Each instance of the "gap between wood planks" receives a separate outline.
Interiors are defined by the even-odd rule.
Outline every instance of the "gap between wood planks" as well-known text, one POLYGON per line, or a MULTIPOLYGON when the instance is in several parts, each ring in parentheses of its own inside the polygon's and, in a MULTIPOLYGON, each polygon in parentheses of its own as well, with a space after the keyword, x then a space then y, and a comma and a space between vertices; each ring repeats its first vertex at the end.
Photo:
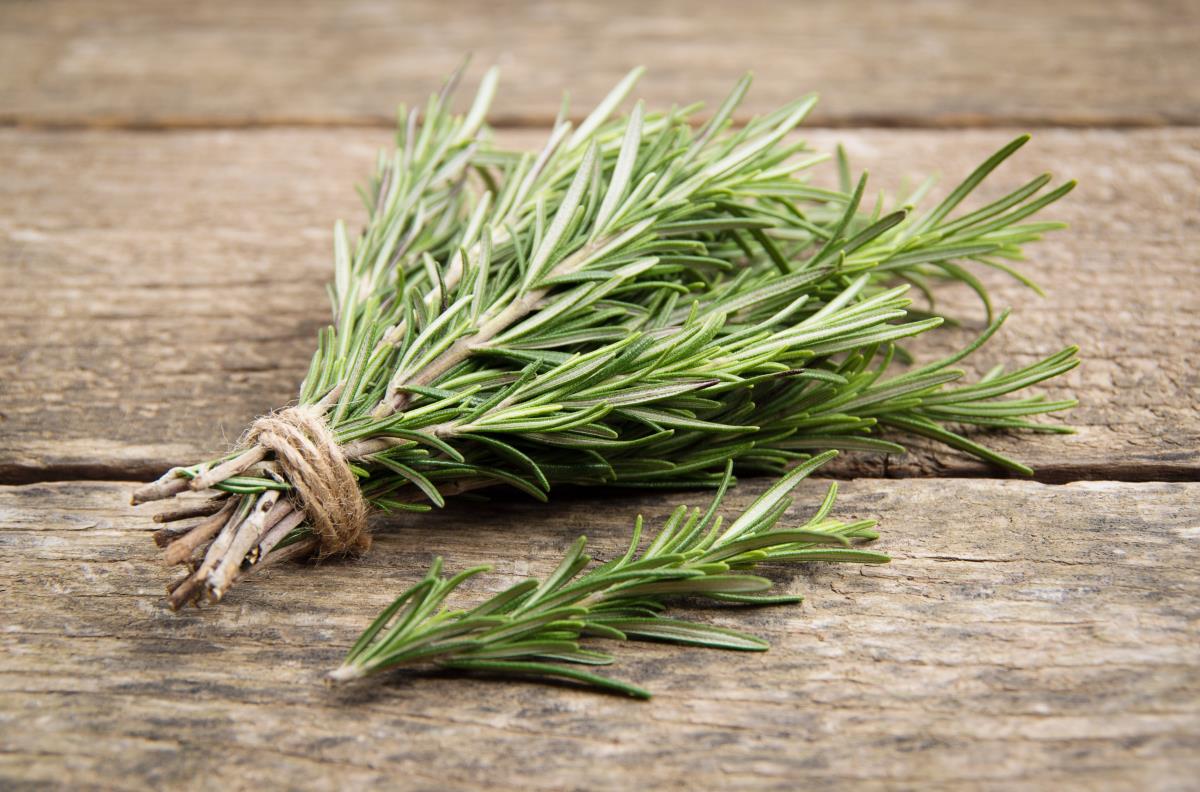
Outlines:
MULTIPOLYGON (((393 129, 395 119, 380 115, 349 116, 334 118, 298 116, 271 116, 235 119, 197 116, 166 116, 150 118, 122 116, 82 118, 36 117, 0 113, 0 127, 34 131, 167 131, 286 129, 393 129)), ((1056 116, 1037 116, 949 113, 924 117, 852 114, 822 118, 807 129, 885 129, 938 130, 1024 128, 1033 129, 1064 128, 1122 130, 1166 128, 1199 128, 1200 124, 1187 116, 1158 115, 1094 116, 1071 114, 1056 116)), ((492 128, 500 130, 519 130, 531 128, 550 128, 556 119, 547 116, 511 114, 494 117, 489 122, 492 128)), ((570 119, 577 124, 583 120, 583 115, 570 119)), ((697 124, 702 123, 706 117, 698 115, 697 124)), ((744 123, 748 119, 740 118, 737 123, 744 123)))
MULTIPOLYGON (((871 479, 878 480, 896 480, 913 479, 938 480, 977 479, 1031 481, 1049 485, 1065 485, 1083 481, 1134 483, 1179 482, 1200 481, 1200 471, 1192 468, 1115 462, 1111 465, 1088 468, 1067 468, 1050 465, 1036 469, 1032 478, 1006 473, 1002 470, 984 471, 950 470, 927 476, 890 472, 885 462, 883 475, 844 473, 836 470, 816 477, 841 480, 871 479)), ((39 468, 19 463, 0 462, 0 485, 29 485, 54 482, 89 481, 128 482, 131 486, 155 479, 176 463, 164 460, 139 464, 107 464, 102 462, 76 465, 57 465, 47 468, 39 468)), ((558 491, 571 491, 583 488, 564 485, 558 491)), ((499 484, 492 495, 505 492, 499 484)))

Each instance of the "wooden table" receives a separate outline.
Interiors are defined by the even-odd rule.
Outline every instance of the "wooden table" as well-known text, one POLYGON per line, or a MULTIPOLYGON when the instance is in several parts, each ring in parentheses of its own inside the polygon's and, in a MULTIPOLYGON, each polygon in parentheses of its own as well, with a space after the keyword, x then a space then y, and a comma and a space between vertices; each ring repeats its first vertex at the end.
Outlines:
MULTIPOLYGON (((987 8, 953 0, 907 4, 624 2, 588 4, 431 3, 162 3, 57 1, 0 5, 0 482, 0 642, 0 785, 91 788, 368 787, 533 789, 662 787, 671 788, 1194 788, 1200 775, 1200 318, 1200 85, 1196 78, 1200 10, 1195 3, 1023 2, 987 8), (548 570, 570 539, 585 531, 602 557, 620 546, 637 512, 655 521, 696 494, 613 497, 578 493, 546 507, 511 498, 386 524, 372 553, 360 561, 278 568, 239 589, 220 608, 168 613, 147 516, 126 505, 132 483, 223 448, 252 417, 291 399, 324 316, 332 220, 358 217, 352 187, 389 139, 389 108, 420 99, 472 49, 471 78, 495 61, 505 74, 493 121, 512 142, 533 144, 548 124, 566 87, 583 109, 636 62, 651 67, 640 92, 653 104, 717 99, 745 68, 759 73, 747 114, 817 87, 825 96, 808 139, 823 148, 838 140, 885 186, 938 169, 955 179, 1018 130, 1033 129, 1036 140, 996 182, 1000 188, 1046 168, 1082 183, 1056 213, 1073 225, 1036 248, 1028 269, 1050 294, 1045 300, 996 280, 997 303, 1016 305, 1018 317, 978 362, 1023 361, 1076 341, 1085 364, 1046 392, 1078 396, 1077 436, 988 438, 1038 468, 1035 481, 1010 480, 953 452, 923 448, 905 458, 844 460, 841 515, 880 518, 891 566, 780 572, 781 587, 808 595, 804 607, 705 613, 705 618, 769 637, 773 650, 754 656, 648 645, 622 647, 618 673, 658 693, 648 705, 557 686, 416 674, 342 692, 318 683, 372 615, 441 553, 453 569, 490 561, 497 571, 470 586, 466 598, 548 570)), ((920 348, 930 355, 978 330, 981 317, 966 296, 952 295, 948 307, 966 326, 920 348)), ((745 505, 767 482, 747 481, 731 504, 745 505)), ((811 505, 821 486, 812 481, 798 502, 811 505)))

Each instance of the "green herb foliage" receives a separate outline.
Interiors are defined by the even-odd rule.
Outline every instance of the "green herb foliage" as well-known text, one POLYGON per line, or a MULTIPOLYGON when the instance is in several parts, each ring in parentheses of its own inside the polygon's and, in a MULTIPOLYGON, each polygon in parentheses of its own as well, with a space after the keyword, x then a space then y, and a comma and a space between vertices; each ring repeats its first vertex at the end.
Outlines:
POLYGON ((854 546, 877 537, 870 519, 845 523, 829 518, 838 489, 833 484, 816 513, 798 529, 775 527, 793 501, 789 494, 798 483, 837 452, 828 451, 794 468, 726 527, 716 513, 732 477, 728 465, 717 494, 706 511, 679 506, 652 540, 642 549, 642 518, 637 519, 627 553, 583 572, 590 563, 584 536, 575 541, 555 571, 543 580, 527 579, 468 609, 452 609, 443 604, 463 582, 491 567, 477 567, 445 578, 439 557, 425 578, 403 593, 369 626, 330 678, 341 682, 405 665, 424 663, 457 670, 566 679, 640 698, 651 696, 642 687, 575 667, 608 665, 615 659, 610 654, 580 645, 585 638, 636 639, 741 651, 766 651, 768 644, 757 637, 725 628, 663 616, 666 602, 682 597, 698 597, 725 603, 756 605, 797 603, 801 596, 763 594, 773 585, 769 579, 746 573, 760 563, 823 562, 887 563, 888 556, 854 546))
MULTIPOLYGON (((641 73, 635 69, 578 127, 560 118, 539 152, 509 151, 492 143, 483 121, 495 90, 496 74, 489 72, 470 111, 458 117, 448 110, 450 86, 419 111, 401 108, 395 149, 380 156, 375 176, 363 193, 367 223, 353 241, 339 222, 335 233, 334 324, 322 332, 299 402, 321 405, 371 504, 385 510, 425 510, 464 490, 503 483, 543 500, 560 483, 658 487, 718 486, 731 458, 739 471, 777 474, 828 449, 899 453, 906 435, 927 436, 1016 472, 1032 472, 960 431, 962 426, 1064 432, 1028 418, 1074 405, 1019 392, 1077 366, 1074 346, 1011 372, 998 367, 971 384, 955 365, 996 332, 1008 314, 994 312, 976 272, 989 267, 1011 273, 1024 245, 1060 225, 1032 217, 1072 189, 1044 175, 970 212, 960 206, 987 176, 1026 142, 1022 136, 993 155, 937 205, 919 210, 928 183, 894 206, 866 202, 867 176, 855 179, 842 151, 835 158, 840 188, 815 186, 808 173, 830 158, 810 150, 795 132, 816 101, 807 96, 736 128, 729 121, 750 83, 744 78, 706 123, 693 126, 696 106, 652 113, 636 102, 627 117, 611 118, 641 73), (894 364, 906 354, 897 344, 938 327, 943 318, 910 309, 910 288, 932 296, 943 282, 963 282, 980 293, 991 324, 976 342, 946 359, 906 369, 894 364)), ((287 486, 268 461, 215 485, 248 498, 287 486)), ((194 478, 223 459, 176 470, 194 478)), ((303 524, 278 548, 305 537, 303 524)))

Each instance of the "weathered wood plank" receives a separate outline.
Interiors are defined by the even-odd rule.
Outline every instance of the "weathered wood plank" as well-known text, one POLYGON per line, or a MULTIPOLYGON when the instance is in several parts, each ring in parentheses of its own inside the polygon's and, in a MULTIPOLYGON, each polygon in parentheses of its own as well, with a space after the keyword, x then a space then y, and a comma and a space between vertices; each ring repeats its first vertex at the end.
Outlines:
MULTIPOLYGON (((0 488, 0 594, 5 602, 0 677, 0 785, 39 780, 70 786, 360 788, 375 784, 424 788, 805 788, 855 783, 856 788, 1187 788, 1200 773, 1200 507, 1200 484, 1083 482, 1065 486, 987 480, 845 483, 838 515, 880 518, 890 566, 774 570, 782 589, 808 595, 801 608, 703 609, 694 616, 767 636, 772 651, 751 655, 640 644, 622 645, 614 672, 657 691, 648 705, 560 687, 421 674, 396 675, 378 685, 331 691, 318 682, 372 615, 441 553, 452 570, 492 561, 497 571, 469 583, 461 603, 549 569, 576 534, 586 532, 599 559, 621 551, 635 512, 659 521, 681 497, 569 498, 550 508, 514 501, 456 506, 427 518, 394 522, 362 561, 278 568, 240 587, 220 607, 172 615, 160 603, 163 579, 145 517, 126 506, 127 484, 70 482, 0 488)), ((728 508, 742 507, 767 483, 759 479, 736 489, 728 508)), ((821 484, 802 487, 797 515, 813 508, 821 484)))
MULTIPOLYGON (((50 133, 7 130, 0 138, 0 298, 0 478, 10 482, 69 477, 150 477, 170 465, 209 456, 237 437, 248 420, 291 399, 328 308, 322 288, 329 271, 329 231, 334 217, 359 217, 350 185, 364 174, 385 134, 361 130, 144 133, 50 133)), ((1046 300, 995 277, 996 305, 1017 305, 1017 316, 977 361, 984 370, 1000 360, 1021 363, 1075 341, 1083 345, 1084 366, 1048 392, 1077 395, 1083 403, 1068 419, 1081 430, 1075 437, 990 436, 987 442, 1036 466, 1044 478, 1189 478, 1200 472, 1200 380, 1191 362, 1200 317, 1200 230, 1186 219, 1199 208, 1194 187, 1200 177, 1200 134, 1193 129, 1127 132, 1043 131, 996 184, 1010 186, 1045 168, 1082 179, 1080 189, 1054 211, 1073 225, 1035 248, 1028 269, 1051 293, 1046 300)), ((856 162, 884 175, 882 186, 939 169, 956 179, 1009 137, 1008 132, 818 131, 811 136, 820 148, 843 138, 856 162)), ((930 449, 902 458, 859 457, 842 472, 876 475, 975 475, 988 469, 956 453, 930 449)), ((965 340, 982 326, 982 313, 970 295, 952 294, 946 306, 967 324, 915 349, 930 356, 965 340)), ((536 132, 510 134, 515 143, 534 144, 536 132)))
POLYGON ((646 96, 658 104, 716 101, 745 70, 757 70, 758 82, 746 110, 761 110, 813 89, 823 92, 820 121, 847 125, 1106 124, 1194 123, 1200 119, 1200 87, 1194 79, 1195 51, 1200 45, 1200 7, 1185 0, 1148 3, 1045 2, 1021 0, 990 8, 963 0, 904 3, 796 3, 777 0, 748 0, 740 3, 624 0, 602 3, 441 2, 272 2, 141 3, 134 0, 61 0, 0 5, 0 114, 7 123, 177 125, 388 123, 395 103, 422 101, 468 52, 475 55, 474 77, 489 63, 504 66, 506 78, 496 117, 507 123, 548 123, 557 112, 561 91, 570 90, 580 110, 601 97, 631 65, 647 64, 646 96))

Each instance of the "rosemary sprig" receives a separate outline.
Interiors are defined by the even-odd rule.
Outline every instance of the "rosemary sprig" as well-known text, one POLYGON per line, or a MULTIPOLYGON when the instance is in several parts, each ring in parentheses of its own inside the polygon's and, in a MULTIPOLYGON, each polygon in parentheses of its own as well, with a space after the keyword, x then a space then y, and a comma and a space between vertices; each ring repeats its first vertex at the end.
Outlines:
MULTIPOLYGON (((334 325, 322 332, 298 401, 322 416, 370 504, 384 510, 426 510, 459 492, 503 483, 545 500, 554 485, 563 482, 653 487, 716 486, 729 458, 742 470, 777 473, 826 449, 902 453, 899 433, 924 435, 1018 472, 1032 472, 956 430, 959 425, 1063 431, 1025 418, 1074 404, 1014 394, 1077 365, 1074 347, 1010 373, 998 369, 966 386, 956 364, 998 330, 1005 313, 963 352, 907 372, 894 371, 900 341, 937 328, 941 317, 910 313, 910 286, 932 295, 943 281, 961 281, 988 298, 969 266, 1010 269, 1026 244, 1059 225, 1027 220, 1071 189, 1042 176, 977 210, 958 208, 988 175, 1026 142, 1022 137, 998 151, 930 211, 916 209, 925 187, 893 209, 863 207, 866 175, 854 181, 844 156, 839 156, 840 189, 814 187, 806 174, 824 160, 792 135, 816 101, 808 96, 733 130, 728 120, 749 85, 744 79, 706 125, 693 129, 690 107, 656 114, 637 104, 627 118, 609 120, 638 77, 636 70, 577 128, 560 119, 538 153, 505 151, 490 143, 483 121, 497 81, 490 71, 470 112, 456 117, 446 109, 449 89, 432 98, 422 113, 402 109, 395 150, 379 159, 376 177, 363 193, 368 222, 354 243, 340 224, 335 235, 334 325)), ((190 532, 159 532, 165 545, 183 539, 190 552, 173 554, 192 568, 172 593, 172 604, 222 596, 237 579, 268 561, 312 553, 318 544, 305 515, 286 495, 294 483, 264 446, 252 444, 221 458, 177 469, 135 494, 137 502, 210 487, 240 500, 221 523, 207 520, 190 532)))
POLYGON ((718 492, 706 511, 679 506, 655 536, 642 548, 642 518, 638 516, 627 553, 583 572, 592 559, 585 554, 586 537, 576 539, 555 571, 543 580, 527 579, 468 609, 452 609, 443 604, 463 582, 491 567, 476 567, 446 578, 439 557, 424 579, 401 594, 362 634, 340 667, 329 674, 331 681, 343 682, 401 666, 422 663, 458 670, 566 679, 644 699, 652 694, 638 686, 567 665, 601 666, 614 662, 612 655, 582 646, 581 641, 589 637, 647 640, 742 651, 766 651, 768 642, 741 632, 662 615, 668 602, 684 596, 751 605, 800 603, 802 596, 764 594, 773 582, 746 572, 765 562, 826 562, 887 563, 888 556, 854 546, 877 538, 871 519, 843 523, 830 518, 838 486, 833 483, 816 513, 799 528, 775 528, 792 501, 789 493, 810 473, 837 453, 829 450, 794 468, 726 527, 716 513, 732 478, 728 463, 718 492))

